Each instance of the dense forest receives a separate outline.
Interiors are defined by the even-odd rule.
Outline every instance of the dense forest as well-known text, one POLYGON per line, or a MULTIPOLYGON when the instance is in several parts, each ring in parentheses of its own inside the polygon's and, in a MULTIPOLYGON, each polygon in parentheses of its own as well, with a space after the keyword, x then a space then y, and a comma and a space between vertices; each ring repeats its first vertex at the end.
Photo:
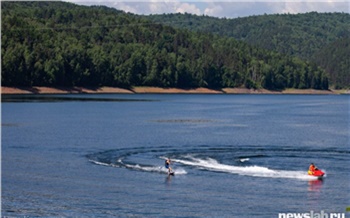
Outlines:
POLYGON ((179 28, 184 28, 205 33, 213 33, 218 35, 231 37, 265 49, 277 51, 281 53, 298 57, 306 60, 313 61, 318 65, 326 69, 330 76, 330 81, 334 86, 341 87, 349 87, 350 73, 349 71, 350 67, 349 59, 350 55, 350 50, 349 46, 342 47, 346 41, 350 41, 350 14, 346 13, 322 13, 312 12, 304 14, 282 14, 254 16, 232 19, 208 17, 209 16, 199 16, 188 14, 167 14, 146 16, 149 20, 179 28), (328 59, 331 55, 334 58, 328 59), (337 64, 341 62, 340 66, 337 64))
POLYGON ((148 86, 190 88, 197 87, 219 88, 228 87, 238 87, 276 89, 295 88, 303 88, 328 89, 328 76, 323 69, 310 62, 303 61, 297 57, 286 55, 249 45, 245 42, 211 33, 202 33, 163 25, 138 16, 102 6, 79 6, 71 3, 57 2, 2 2, 1 7, 2 30, 1 43, 2 54, 1 58, 2 66, 1 78, 3 86, 113 86, 117 87, 148 86))
POLYGON ((313 55, 312 60, 316 63, 324 68, 329 73, 330 77, 330 81, 332 81, 336 89, 345 88, 350 88, 350 38, 342 38, 328 45, 321 49, 313 55))

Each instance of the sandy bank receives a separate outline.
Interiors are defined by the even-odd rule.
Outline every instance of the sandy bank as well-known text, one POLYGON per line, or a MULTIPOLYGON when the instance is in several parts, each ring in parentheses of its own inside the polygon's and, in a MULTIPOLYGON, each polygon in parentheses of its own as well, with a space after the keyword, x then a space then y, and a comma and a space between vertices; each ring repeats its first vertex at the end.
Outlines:
POLYGON ((179 94, 183 93, 194 94, 221 94, 224 92, 220 90, 216 90, 205 88, 200 88, 188 89, 170 88, 149 87, 135 87, 132 89, 134 92, 135 93, 172 93, 179 94))
POLYGON ((72 87, 70 88, 64 87, 5 87, 1 86, 1 94, 71 94, 69 93, 75 94, 86 93, 91 94, 114 93, 126 94, 139 93, 160 93, 187 94, 185 93, 192 94, 325 94, 350 94, 350 90, 325 90, 303 89, 288 89, 281 91, 274 91, 263 89, 230 88, 225 88, 220 90, 216 90, 205 88, 186 89, 170 88, 148 87, 135 87, 131 89, 127 89, 111 87, 100 87, 96 88, 82 87, 72 87))

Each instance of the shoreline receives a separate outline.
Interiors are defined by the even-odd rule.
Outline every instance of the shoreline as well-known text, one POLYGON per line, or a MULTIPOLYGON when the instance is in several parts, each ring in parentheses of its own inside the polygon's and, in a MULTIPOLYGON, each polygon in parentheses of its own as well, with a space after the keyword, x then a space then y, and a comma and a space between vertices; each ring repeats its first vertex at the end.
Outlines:
POLYGON ((262 89, 233 88, 225 88, 216 90, 207 88, 199 88, 187 89, 171 88, 149 87, 134 87, 130 89, 119 88, 115 87, 40 87, 36 86, 32 87, 7 87, 1 86, 1 95, 24 94, 293 94, 308 95, 312 94, 319 95, 329 95, 346 94, 350 94, 350 90, 326 90, 304 89, 288 89, 279 91, 262 89))

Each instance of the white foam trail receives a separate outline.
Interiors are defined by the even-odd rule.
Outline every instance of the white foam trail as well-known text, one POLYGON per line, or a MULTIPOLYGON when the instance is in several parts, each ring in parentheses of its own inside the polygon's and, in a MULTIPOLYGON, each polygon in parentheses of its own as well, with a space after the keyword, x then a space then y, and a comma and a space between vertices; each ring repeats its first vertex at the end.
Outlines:
POLYGON ((187 174, 187 171, 181 168, 178 168, 172 171, 176 172, 175 173, 175 175, 182 175, 187 174))
POLYGON ((202 159, 189 156, 186 157, 191 160, 172 159, 174 161, 186 165, 198 167, 203 169, 215 171, 219 172, 223 172, 241 175, 251 176, 258 177, 283 178, 290 178, 304 180, 317 180, 317 177, 313 177, 309 176, 306 172, 302 171, 296 171, 274 170, 265 167, 255 166, 248 166, 244 167, 240 166, 234 166, 230 165, 222 164, 211 158, 202 159))
MULTIPOLYGON (((128 164, 124 164, 127 168, 131 168, 132 169, 144 171, 151 172, 165 173, 166 175, 168 172, 168 171, 165 167, 153 166, 141 166, 137 164, 135 165, 128 164)), ((176 175, 187 174, 187 173, 184 169, 180 168, 176 169, 174 169, 173 172, 175 172, 176 175)))
POLYGON ((91 162, 98 165, 107 166, 112 166, 116 167, 116 165, 110 164, 105 163, 93 160, 88 160, 91 162))
MULTIPOLYGON (((118 161, 117 162, 121 164, 121 166, 119 165, 114 164, 110 163, 111 164, 101 162, 94 160, 88 160, 91 162, 98 165, 116 167, 123 167, 123 166, 127 168, 132 169, 149 172, 155 172, 167 174, 169 170, 164 167, 156 166, 141 166, 138 164, 133 165, 131 164, 127 164, 123 163, 122 159, 118 159, 118 161)), ((180 168, 173 169, 173 173, 174 171, 176 175, 180 175, 187 174, 187 171, 181 168, 180 168)))
POLYGON ((240 163, 241 161, 242 163, 250 160, 249 158, 243 158, 239 159, 240 163))
POLYGON ((130 168, 143 171, 154 172, 162 172, 160 168, 159 167, 149 166, 150 167, 146 166, 141 166, 138 164, 134 165, 126 164, 124 165, 128 168, 130 168))

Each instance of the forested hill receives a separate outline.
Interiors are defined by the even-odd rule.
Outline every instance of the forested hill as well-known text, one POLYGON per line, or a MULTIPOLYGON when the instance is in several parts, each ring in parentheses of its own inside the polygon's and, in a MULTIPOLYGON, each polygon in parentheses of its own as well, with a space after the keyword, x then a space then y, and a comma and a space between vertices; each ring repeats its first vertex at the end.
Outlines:
POLYGON ((281 55, 273 51, 269 51, 254 47, 229 37, 222 37, 212 34, 195 33, 184 29, 179 29, 154 23, 141 17, 106 7, 96 6, 88 7, 62 2, 1 2, 2 34, 1 38, 2 86, 111 86, 120 87, 143 86, 176 87, 182 88, 203 87, 215 88, 244 86, 250 88, 282 89, 291 87, 296 88, 305 88, 328 89, 328 78, 323 69, 294 57, 281 55))
POLYGON ((313 55, 312 60, 322 66, 328 73, 329 71, 330 79, 335 84, 335 88, 339 88, 350 87, 350 38, 342 38, 332 43, 327 45, 321 49, 313 55))
POLYGON ((208 33, 212 33, 224 36, 232 37, 239 40, 242 40, 252 45, 256 45, 265 49, 277 51, 281 53, 296 56, 308 60, 314 60, 320 66, 327 69, 331 76, 331 82, 339 86, 350 86, 350 84, 345 82, 350 80, 350 65, 348 58, 350 55, 350 48, 345 49, 338 47, 332 49, 332 54, 320 52, 328 45, 334 45, 336 41, 345 39, 350 37, 350 14, 346 13, 322 13, 312 12, 304 14, 281 14, 254 16, 232 19, 208 17, 209 16, 199 16, 187 14, 173 14, 155 15, 147 16, 147 18, 158 23, 163 23, 170 26, 208 33), (336 63, 327 63, 320 61, 325 59, 330 55, 336 56, 342 63, 347 63, 346 67, 337 67, 336 63))
POLYGON ((188 14, 172 14, 156 15, 146 16, 150 19, 159 23, 164 23, 175 27, 186 28, 195 31, 214 33, 219 35, 232 37, 270 50, 275 50, 285 54, 294 55, 304 58, 310 58, 316 52, 328 44, 342 38, 350 36, 350 14, 344 13, 322 13, 312 12, 303 14, 281 14, 253 16, 233 19, 219 18, 204 16, 200 16, 188 14))

